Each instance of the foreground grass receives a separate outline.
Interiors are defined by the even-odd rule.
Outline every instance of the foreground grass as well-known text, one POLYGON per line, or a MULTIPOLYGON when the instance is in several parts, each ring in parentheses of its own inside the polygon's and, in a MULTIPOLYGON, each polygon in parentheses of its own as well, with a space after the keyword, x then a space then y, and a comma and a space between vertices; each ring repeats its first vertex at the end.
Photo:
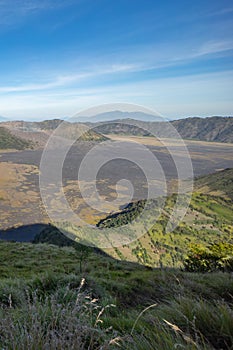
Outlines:
POLYGON ((117 261, 111 258, 92 253, 87 256, 80 271, 80 254, 71 247, 60 248, 52 245, 38 244, 2 243, 0 255, 0 349, 120 349, 170 349, 233 349, 233 276, 227 273, 193 274, 174 269, 150 269, 137 264, 117 261))

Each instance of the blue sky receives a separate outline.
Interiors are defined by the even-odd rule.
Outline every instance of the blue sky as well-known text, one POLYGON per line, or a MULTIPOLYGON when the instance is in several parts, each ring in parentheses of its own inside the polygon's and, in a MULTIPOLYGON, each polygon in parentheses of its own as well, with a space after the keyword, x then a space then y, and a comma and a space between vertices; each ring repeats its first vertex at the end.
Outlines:
POLYGON ((188 116, 233 115, 233 0, 169 0, 159 1, 151 0, 0 0, 0 115, 13 119, 40 119, 70 116, 82 109, 104 103, 124 102, 139 104, 156 110, 166 117, 175 118, 188 116))

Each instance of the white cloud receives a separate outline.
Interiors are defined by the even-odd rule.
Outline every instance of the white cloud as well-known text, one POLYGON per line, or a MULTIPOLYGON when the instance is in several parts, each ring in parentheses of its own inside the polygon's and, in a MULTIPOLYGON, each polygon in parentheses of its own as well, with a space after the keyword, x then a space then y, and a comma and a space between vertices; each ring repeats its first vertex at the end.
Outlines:
POLYGON ((209 15, 206 15, 211 17, 214 16, 219 16, 226 15, 233 12, 233 7, 227 7, 220 9, 217 11, 213 11, 207 14, 209 15))
POLYGON ((233 105, 233 71, 225 71, 225 72, 206 74, 176 78, 171 78, 143 81, 131 83, 123 83, 118 85, 98 86, 90 89, 72 88, 63 91, 50 93, 36 92, 31 92, 18 95, 8 95, 0 97, 1 114, 13 119, 19 118, 24 119, 29 119, 33 118, 43 119, 73 115, 82 109, 105 103, 123 102, 134 103, 146 106, 158 111, 166 117, 197 115, 232 115, 233 105))
POLYGON ((34 13, 37 13, 46 10, 50 10, 57 9, 61 7, 69 6, 71 4, 76 0, 69 0, 63 1, 65 0, 0 0, 0 24, 8 26, 16 25, 19 22, 23 22, 24 18, 34 13))
POLYGON ((212 41, 214 40, 204 43, 197 51, 196 56, 201 56, 223 52, 231 50, 233 50, 233 42, 232 40, 226 41, 212 41))
MULTIPOLYGON (((115 63, 111 64, 105 64, 93 66, 83 66, 80 73, 76 73, 74 68, 73 71, 62 75, 58 73, 56 77, 39 83, 37 82, 32 82, 28 84, 16 85, 10 85, 0 86, 0 93, 12 93, 30 91, 49 90, 76 84, 96 77, 112 75, 119 73, 127 73, 144 72, 150 70, 158 70, 162 68, 180 66, 186 62, 201 58, 209 55, 213 55, 226 52, 233 50, 233 41, 208 41, 196 47, 195 49, 183 51, 180 55, 173 52, 173 56, 169 52, 165 52, 163 56, 160 49, 150 49, 147 53, 147 49, 142 50, 144 53, 140 55, 135 55, 137 58, 137 62, 134 62, 122 64, 115 63), (160 55, 156 55, 158 51, 160 55)), ((105 57, 102 61, 107 61, 111 58, 105 57)), ((121 60, 121 56, 119 53, 119 60, 121 60)), ((127 58, 130 62, 131 56, 127 58)))

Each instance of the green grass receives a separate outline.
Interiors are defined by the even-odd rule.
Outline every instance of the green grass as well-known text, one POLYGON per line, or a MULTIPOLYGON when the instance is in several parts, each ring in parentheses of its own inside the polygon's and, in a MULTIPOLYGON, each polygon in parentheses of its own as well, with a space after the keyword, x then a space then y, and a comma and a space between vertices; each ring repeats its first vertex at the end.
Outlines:
MULTIPOLYGON (((175 196, 168 198, 165 209, 155 226, 142 238, 131 246, 134 256, 141 264, 124 261, 125 257, 120 247, 114 251, 120 261, 101 253, 97 250, 83 248, 58 232, 56 228, 50 226, 35 239, 35 244, 27 243, 0 242, 0 348, 13 350, 76 349, 101 350, 105 349, 148 350, 194 349, 201 350, 233 350, 233 277, 231 272, 190 273, 176 267, 181 266, 190 245, 198 243, 206 247, 215 242, 232 243, 233 235, 233 203, 226 198, 195 192, 193 195, 188 215, 174 232, 166 234, 165 229, 169 213, 175 200, 175 196), (156 249, 156 261, 152 258, 150 249, 156 249), (151 268, 157 264, 160 268, 151 268)), ((130 205, 122 214, 112 215, 106 220, 101 221, 101 225, 115 225, 135 217, 143 206, 142 202, 130 205)))
POLYGON ((203 193, 203 188, 205 188, 205 191, 212 193, 221 191, 223 193, 228 197, 232 199, 233 199, 233 169, 224 169, 226 170, 216 172, 216 173, 204 176, 197 178, 195 183, 197 189, 201 189, 203 193))
POLYGON ((140 265, 116 260, 90 251, 83 263, 83 272, 79 268, 80 254, 72 247, 58 247, 53 245, 1 242, 0 297, 0 348, 5 349, 143 349, 171 349, 175 348, 196 349, 231 349, 233 344, 233 315, 232 311, 233 281, 232 275, 228 273, 193 274, 176 269, 153 269, 140 265), (80 286, 83 277, 85 280, 81 289, 80 286))
MULTIPOLYGON (((134 261, 154 267, 166 266, 173 267, 181 267, 188 251, 192 245, 199 243, 206 247, 210 244, 221 242, 233 243, 233 204, 231 200, 222 197, 196 192, 194 192, 186 215, 183 220, 175 230, 170 233, 166 233, 166 227, 176 199, 175 194, 167 198, 162 215, 159 216, 156 223, 151 227, 149 231, 138 240, 126 246, 127 251, 120 247, 117 250, 109 252, 119 259, 134 261)), ((111 227, 124 225, 133 220, 139 215, 146 201, 139 201, 131 204, 121 212, 115 213, 100 221, 98 226, 103 227, 111 227)), ((157 199, 156 201, 151 201, 150 207, 156 216, 156 209, 159 204, 157 199)))

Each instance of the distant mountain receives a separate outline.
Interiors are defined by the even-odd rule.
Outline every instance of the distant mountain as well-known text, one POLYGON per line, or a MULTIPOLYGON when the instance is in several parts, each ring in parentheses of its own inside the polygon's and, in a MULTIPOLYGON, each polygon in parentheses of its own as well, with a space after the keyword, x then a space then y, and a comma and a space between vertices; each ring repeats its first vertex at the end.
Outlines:
POLYGON ((223 142, 229 142, 227 143, 233 142, 233 117, 216 117, 200 118, 194 117, 196 118, 189 118, 173 121, 172 124, 177 130, 184 139, 192 139, 208 141, 223 142))
POLYGON ((194 140, 233 143, 233 117, 209 117, 205 118, 193 117, 166 122, 158 120, 154 116, 140 112, 128 112, 114 111, 100 114, 93 117, 78 117, 76 121, 70 122, 59 119, 47 120, 40 122, 9 121, 5 122, 1 122, 1 127, 6 127, 15 136, 38 145, 38 147, 43 147, 47 141, 52 132, 63 122, 63 126, 61 132, 67 137, 75 137, 83 133, 79 140, 84 141, 103 141, 107 139, 103 135, 116 134, 140 136, 151 136, 155 133, 158 137, 175 138, 174 133, 169 124, 175 127, 175 128, 183 139, 189 139, 194 140), (83 132, 86 126, 87 132, 83 132))
POLYGON ((143 121, 150 121, 152 122, 161 120, 161 118, 154 115, 136 111, 134 112, 124 112, 118 110, 114 111, 101 113, 91 117, 80 116, 74 119, 75 122, 86 123, 106 122, 107 121, 118 120, 133 119, 143 121))
MULTIPOLYGON (((194 118, 189 118, 171 121, 171 125, 175 127, 183 139, 189 139, 205 141, 225 142, 229 143, 233 142, 233 117, 212 117, 204 118, 192 117, 194 118)), ((92 125, 96 131, 105 134, 122 134, 140 136, 149 136, 154 134, 155 132, 158 137, 174 137, 172 130, 169 128, 169 124, 165 122, 159 122, 157 121, 153 122, 135 121, 131 119, 126 120, 119 120, 111 121, 108 123, 97 123, 92 125)))
POLYGON ((8 120, 8 119, 2 116, 0 116, 0 122, 4 122, 8 120))

